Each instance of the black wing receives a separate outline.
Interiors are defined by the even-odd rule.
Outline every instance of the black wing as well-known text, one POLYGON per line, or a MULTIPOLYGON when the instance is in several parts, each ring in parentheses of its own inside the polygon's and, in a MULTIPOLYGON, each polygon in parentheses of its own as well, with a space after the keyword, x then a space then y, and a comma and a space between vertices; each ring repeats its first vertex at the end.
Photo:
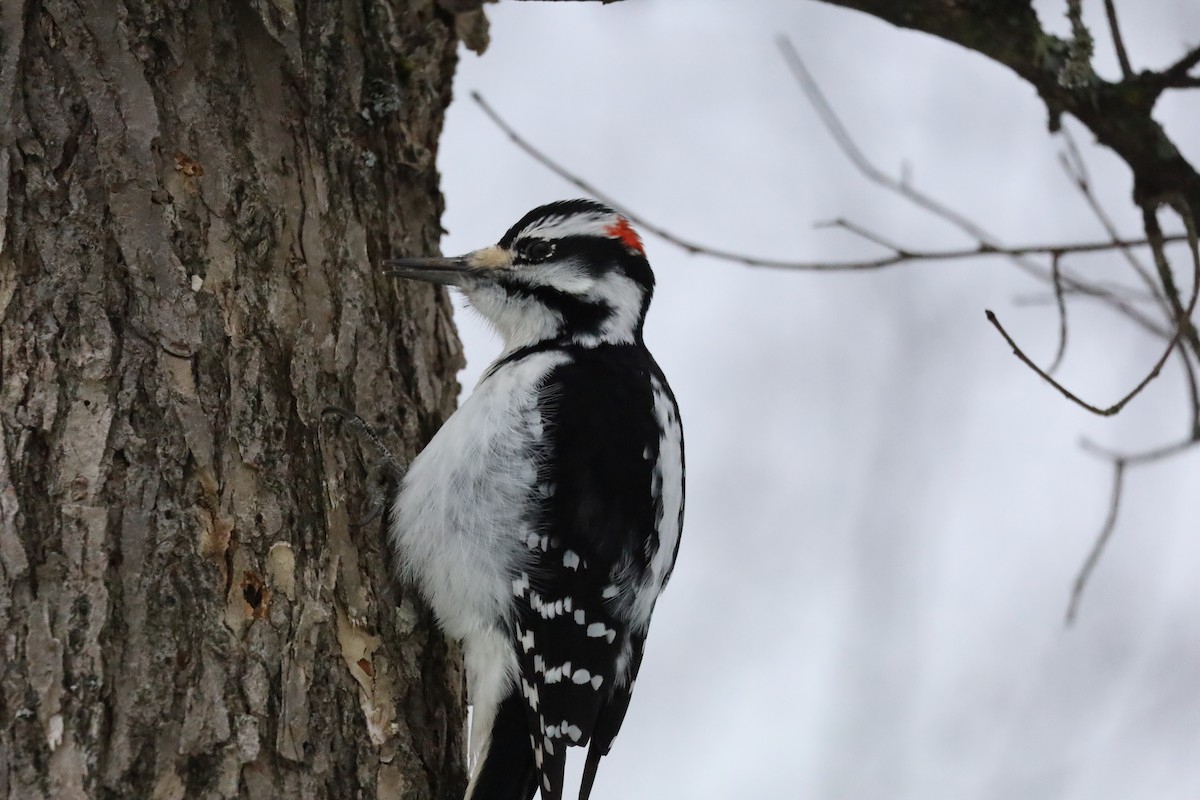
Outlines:
POLYGON ((655 416, 650 374, 658 369, 643 348, 612 346, 571 352, 575 358, 551 371, 540 395, 544 445, 536 490, 538 514, 526 536, 530 558, 528 571, 517 577, 518 618, 514 620, 522 691, 526 699, 532 745, 545 800, 561 799, 566 747, 585 745, 596 736, 582 798, 587 796, 598 758, 608 751, 624 717, 646 631, 632 629, 628 599, 620 587, 639 585, 658 546, 656 516, 662 510, 651 489, 662 434, 655 416))

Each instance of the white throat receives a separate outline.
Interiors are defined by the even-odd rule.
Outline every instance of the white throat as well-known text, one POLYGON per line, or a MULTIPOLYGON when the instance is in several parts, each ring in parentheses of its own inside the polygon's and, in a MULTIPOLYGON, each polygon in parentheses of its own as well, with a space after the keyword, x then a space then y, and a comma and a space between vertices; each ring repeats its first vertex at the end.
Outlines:
POLYGON ((510 295, 498 286, 481 286, 462 289, 471 305, 500 333, 504 343, 504 354, 553 338, 560 334, 564 326, 564 321, 561 315, 531 298, 510 295))

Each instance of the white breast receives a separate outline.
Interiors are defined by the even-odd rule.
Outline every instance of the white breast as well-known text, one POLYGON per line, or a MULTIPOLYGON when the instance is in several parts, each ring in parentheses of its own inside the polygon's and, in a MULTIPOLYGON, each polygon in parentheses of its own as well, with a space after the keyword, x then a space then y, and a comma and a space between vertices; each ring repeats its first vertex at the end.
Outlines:
POLYGON ((536 477, 536 466, 530 456, 543 429, 536 404, 537 391, 547 374, 569 357, 559 352, 535 354, 503 367, 485 378, 412 463, 397 499, 390 534, 403 572, 416 582, 447 634, 460 640, 493 629, 511 603, 513 578, 529 534, 522 512, 536 477))

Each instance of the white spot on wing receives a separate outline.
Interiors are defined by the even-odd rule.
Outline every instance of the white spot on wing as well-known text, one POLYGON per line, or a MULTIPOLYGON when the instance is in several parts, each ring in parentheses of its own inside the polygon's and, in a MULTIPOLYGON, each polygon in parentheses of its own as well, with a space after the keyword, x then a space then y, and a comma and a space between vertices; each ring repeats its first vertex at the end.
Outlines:
POLYGON ((615 642, 616 630, 608 627, 601 622, 595 622, 588 625, 586 631, 587 636, 593 638, 606 638, 609 643, 615 642))
POLYGON ((578 554, 571 550, 564 551, 563 562, 564 567, 570 569, 575 570, 579 567, 581 560, 578 554))
POLYGON ((528 549, 533 550, 539 550, 546 551, 551 544, 550 539, 547 535, 540 535, 535 532, 531 532, 526 535, 525 542, 528 549))
POLYGON ((522 689, 524 697, 526 698, 531 709, 537 713, 540 698, 537 685, 532 685, 522 678, 522 689))
MULTIPOLYGON (((557 667, 549 668, 545 670, 544 684, 553 684, 565 679, 572 679, 573 670, 571 662, 568 661, 557 667)), ((580 670, 586 673, 586 670, 580 670)), ((575 671, 576 674, 581 671, 575 671)))

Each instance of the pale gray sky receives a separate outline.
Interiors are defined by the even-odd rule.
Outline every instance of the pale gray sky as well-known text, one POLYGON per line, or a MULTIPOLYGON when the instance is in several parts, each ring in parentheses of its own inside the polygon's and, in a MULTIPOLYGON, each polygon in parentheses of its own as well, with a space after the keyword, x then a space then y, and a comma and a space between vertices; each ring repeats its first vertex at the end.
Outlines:
MULTIPOLYGON (((873 274, 819 275, 755 270, 688 255, 646 236, 659 286, 646 337, 678 394, 686 429, 689 489, 683 545, 675 577, 659 606, 633 708, 597 782, 595 798, 798 798, 825 800, 1087 799, 1194 800, 1200 793, 1200 453, 1130 472, 1119 526, 1072 630, 1062 625, 1070 585, 1106 513, 1111 469, 1078 449, 1080 436, 1128 449, 1160 444, 1185 433, 1184 383, 1172 369, 1115 420, 1101 420, 1069 405, 1016 361, 983 316, 991 307, 1036 359, 1051 358, 1057 321, 1052 310, 1012 302, 1040 288, 1001 260, 907 266, 873 274)), ((467 97, 479 89, 523 134, 636 211, 694 239, 767 256, 840 259, 874 252, 841 232, 813 230, 813 222, 846 216, 912 246, 969 246, 955 231, 869 185, 845 160, 793 83, 772 41, 788 33, 868 155, 891 171, 909 163, 915 183, 1013 243, 1097 238, 1103 234, 1056 164, 1061 144, 1047 135, 1044 110, 1031 88, 999 66, 952 45, 812 1, 630 0, 623 3, 503 3, 488 9, 494 41, 485 57, 465 53, 442 146, 448 253, 491 244, 529 208, 579 192, 520 154, 467 97)), ((1121 396, 1157 358, 1161 346, 1104 311, 1076 304, 1063 380, 1103 405, 1121 396)), ((1134 66, 1160 67, 1200 40, 1200 7, 1190 0, 1119 3, 1134 66)), ((1099 193, 1128 235, 1138 235, 1127 169, 1106 152, 1085 149, 1099 193)), ((1193 91, 1161 105, 1159 116, 1194 162, 1200 162, 1200 105, 1193 91)), ((469 363, 462 380, 469 387, 500 347, 470 312, 459 315, 469 363)), ((1099 2, 1088 2, 1102 72, 1114 65, 1099 2)), ((1065 32, 1065 2, 1037 2, 1045 24, 1065 32)), ((1119 276, 1119 263, 1095 258, 1073 264, 1119 276)))

